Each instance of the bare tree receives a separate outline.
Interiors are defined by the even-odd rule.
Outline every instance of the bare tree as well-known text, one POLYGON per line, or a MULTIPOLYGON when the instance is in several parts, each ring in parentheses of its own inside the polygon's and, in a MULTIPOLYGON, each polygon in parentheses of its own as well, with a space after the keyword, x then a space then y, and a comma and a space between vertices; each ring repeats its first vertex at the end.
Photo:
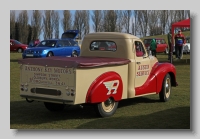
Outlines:
POLYGON ((118 19, 117 17, 116 30, 116 31, 121 32, 123 31, 125 22, 124 20, 123 11, 121 10, 117 10, 119 11, 116 11, 118 19))
POLYGON ((63 19, 61 19, 61 23, 63 31, 64 31, 68 30, 72 28, 72 15, 70 11, 68 10, 63 10, 63 19))
POLYGON ((123 12, 124 20, 125 32, 128 33, 130 33, 130 21, 132 13, 132 11, 130 10, 126 10, 123 12))
POLYGON ((15 11, 12 11, 11 9, 10 14, 10 39, 14 39, 15 37, 15 15, 16 17, 15 11))
POLYGON ((132 18, 132 35, 133 33, 136 37, 138 32, 140 35, 141 33, 140 34, 139 29, 138 16, 138 10, 134 10, 133 14, 134 13, 133 15, 135 16, 133 16, 134 20, 134 23, 132 18))
POLYGON ((171 25, 175 22, 176 18, 175 20, 176 14, 175 10, 169 10, 169 14, 168 21, 166 26, 166 30, 169 32, 171 32, 171 31, 170 28, 171 30, 171 25))
POLYGON ((91 15, 91 18, 93 22, 93 28, 95 32, 100 32, 102 27, 103 12, 100 10, 93 10, 93 15, 91 15))
POLYGON ((104 31, 108 32, 112 32, 116 31, 117 27, 116 28, 117 20, 118 16, 117 18, 117 12, 114 10, 107 10, 105 11, 104 12, 104 31))
POLYGON ((42 11, 37 10, 33 10, 32 15, 31 22, 32 30, 32 34, 31 39, 35 40, 33 39, 39 39, 40 33, 41 35, 42 25, 42 11))
POLYGON ((162 28, 162 34, 165 34, 166 26, 168 21, 169 15, 169 11, 167 10, 161 10, 160 9, 159 14, 158 16, 160 20, 160 24, 162 28))
POLYGON ((147 10, 139 10, 138 9, 137 14, 138 28, 140 33, 141 33, 142 36, 146 36, 147 34, 148 28, 149 12, 151 11, 147 10))
POLYGON ((17 17, 17 21, 19 26, 19 41, 21 41, 23 43, 29 43, 27 42, 28 32, 28 15, 27 10, 22 10, 19 14, 18 19, 17 17))
POLYGON ((131 24, 132 26, 131 30, 132 28, 132 34, 136 36, 135 31, 135 24, 133 20, 135 19, 131 18, 133 19, 131 20, 132 22, 131 24))
MULTIPOLYGON (((149 14, 148 19, 149 17, 148 23, 149 29, 148 27, 149 31, 149 34, 150 36, 157 35, 157 30, 156 29, 158 26, 158 22, 159 18, 157 17, 159 17, 159 13, 160 11, 155 10, 151 10, 150 12, 149 10, 149 14)), ((162 33, 162 30, 161 31, 162 33)))
POLYGON ((186 18, 190 18, 190 10, 185 10, 186 18))
POLYGON ((84 35, 88 34, 90 31, 90 22, 89 24, 90 20, 90 15, 88 10, 86 10, 85 23, 86 27, 84 33, 84 35))
POLYGON ((79 31, 79 38, 81 39, 83 38, 85 34, 89 33, 89 11, 85 10, 77 10, 75 11, 74 24, 74 29, 80 30, 79 31))
POLYGON ((54 38, 57 38, 58 40, 59 36, 59 21, 60 19, 58 11, 54 11, 52 17, 53 29, 54 29, 53 33, 54 31, 54 38))
POLYGON ((52 38, 53 36, 53 28, 54 30, 53 25, 52 17, 54 13, 54 11, 52 10, 46 10, 44 11, 43 22, 43 27, 44 35, 44 39, 52 38))

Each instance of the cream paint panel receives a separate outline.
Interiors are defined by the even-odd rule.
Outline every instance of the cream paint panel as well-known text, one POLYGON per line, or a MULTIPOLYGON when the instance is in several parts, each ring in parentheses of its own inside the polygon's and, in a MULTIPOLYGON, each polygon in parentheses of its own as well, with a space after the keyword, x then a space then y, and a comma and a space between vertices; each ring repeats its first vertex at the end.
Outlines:
POLYGON ((128 78, 128 98, 132 98, 135 97, 135 69, 134 71, 135 67, 135 60, 133 59, 131 59, 131 63, 128 64, 128 70, 129 68, 128 75, 129 75, 128 78))
POLYGON ((128 98, 127 97, 127 88, 128 72, 128 65, 121 65, 121 66, 103 67, 96 68, 90 69, 77 69, 76 72, 76 93, 75 104, 84 103, 86 98, 87 92, 90 86, 95 79, 102 74, 109 71, 114 71, 118 73, 121 76, 123 84, 123 92, 122 99, 128 98))
POLYGON ((150 61, 149 57, 145 58, 141 57, 136 57, 136 64, 135 68, 136 66, 135 72, 136 76, 135 74, 135 87, 139 87, 143 85, 146 81, 149 75, 151 70, 150 61), (147 67, 148 65, 148 69, 144 69, 147 67), (136 75, 139 73, 139 76, 136 75))
MULTIPOLYGON (((27 89, 28 87, 28 91, 21 91, 20 89, 20 95, 24 95, 32 97, 38 97, 50 99, 66 100, 73 101, 67 104, 73 104, 75 98, 74 96, 67 96, 66 93, 68 91, 71 89, 74 89, 76 85, 75 82, 75 73, 74 73, 72 68, 64 68, 52 67, 48 67, 48 68, 53 70, 45 71, 45 66, 29 65, 22 65, 20 68, 20 87, 21 89, 21 84, 25 85, 26 84, 27 89), (40 88, 53 89, 57 89, 61 91, 61 95, 59 96, 55 96, 40 94, 31 93, 31 88, 40 88), (36 67, 41 69, 41 71, 31 71, 25 70, 26 68, 24 67, 36 67), (56 69, 60 69, 64 70, 66 69, 71 72, 66 74, 62 73, 55 72, 54 68, 56 69), (50 78, 53 79, 51 78, 57 79, 61 84, 61 82, 65 83, 65 85, 57 84, 55 83, 58 81, 54 80, 51 81, 50 78), (41 83, 31 82, 31 78, 32 80, 34 77, 36 81, 44 82, 45 83, 41 83), (51 82, 51 84, 47 84, 46 82, 51 82)), ((54 102, 52 101, 46 100, 46 101, 50 102, 54 102)))

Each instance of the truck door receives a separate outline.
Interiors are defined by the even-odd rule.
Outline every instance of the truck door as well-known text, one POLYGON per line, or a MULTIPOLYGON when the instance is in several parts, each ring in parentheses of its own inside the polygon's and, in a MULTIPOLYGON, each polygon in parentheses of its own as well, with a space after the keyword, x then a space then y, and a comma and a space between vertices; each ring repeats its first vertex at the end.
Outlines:
MULTIPOLYGON (((135 41, 134 45, 135 55, 136 70, 134 71, 136 72, 135 75, 135 87, 141 87, 146 81, 150 73, 151 69, 150 64, 150 60, 147 53, 146 49, 144 47, 143 43, 140 41, 135 41)), ((137 93, 136 91, 136 95, 138 95, 137 93)))

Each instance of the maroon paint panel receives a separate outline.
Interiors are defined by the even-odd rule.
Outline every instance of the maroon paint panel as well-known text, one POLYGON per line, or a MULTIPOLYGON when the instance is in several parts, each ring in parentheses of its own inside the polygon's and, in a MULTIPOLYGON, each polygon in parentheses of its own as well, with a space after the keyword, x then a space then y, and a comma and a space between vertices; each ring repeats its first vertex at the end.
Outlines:
POLYGON ((89 68, 105 66, 120 65, 128 64, 130 61, 130 60, 122 58, 118 58, 100 57, 81 57, 83 56, 77 57, 66 57, 52 56, 54 57, 38 58, 33 58, 21 59, 17 62, 20 64, 35 65, 43 66, 56 67, 65 67, 72 68, 70 67, 77 68, 89 68))
POLYGON ((157 90, 157 79, 155 75, 154 74, 150 74, 147 80, 142 86, 138 87, 135 88, 135 93, 136 91, 135 95, 138 96, 136 95, 141 95, 153 92, 156 92, 157 90))
MULTIPOLYGON (((157 63, 159 62, 155 63, 148 78, 147 77, 147 81, 141 86, 136 88, 135 87, 136 95, 140 95, 147 94, 152 92, 156 92, 159 93, 161 91, 163 80, 165 76, 167 73, 171 73, 175 75, 174 76, 176 75, 176 71, 174 65, 173 65, 170 63, 157 63)), ((176 80, 176 77, 175 78, 176 80)))
POLYGON ((157 79, 157 93, 159 93, 161 91, 162 85, 164 78, 165 77, 167 73, 171 73, 173 74, 175 78, 174 79, 175 81, 173 82, 176 82, 176 70, 174 65, 170 63, 157 63, 157 67, 156 64, 154 70, 152 68, 152 73, 155 74, 155 75, 157 79))
POLYGON ((95 79, 89 88, 87 94, 86 99, 86 103, 97 103, 106 101, 107 99, 111 97, 114 98, 115 101, 117 101, 121 100, 122 96, 123 88, 123 83, 121 78, 119 74, 115 72, 111 71, 112 72, 108 72, 104 73, 95 79))

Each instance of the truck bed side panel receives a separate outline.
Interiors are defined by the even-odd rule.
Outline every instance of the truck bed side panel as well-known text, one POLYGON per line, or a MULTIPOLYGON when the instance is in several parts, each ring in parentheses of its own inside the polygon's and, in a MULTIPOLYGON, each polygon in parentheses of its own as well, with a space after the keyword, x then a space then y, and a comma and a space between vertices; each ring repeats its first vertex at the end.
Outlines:
MULTIPOLYGON (((123 84, 123 90, 122 99, 128 98, 127 97, 127 90, 128 72, 128 66, 127 64, 125 65, 116 66, 102 67, 86 69, 77 69, 76 72, 76 93, 75 104, 84 103, 85 103, 88 90, 89 89, 91 84, 101 75, 106 72, 113 71, 117 73, 121 76, 123 84)), ((101 95, 100 93, 99 95, 101 95)))

